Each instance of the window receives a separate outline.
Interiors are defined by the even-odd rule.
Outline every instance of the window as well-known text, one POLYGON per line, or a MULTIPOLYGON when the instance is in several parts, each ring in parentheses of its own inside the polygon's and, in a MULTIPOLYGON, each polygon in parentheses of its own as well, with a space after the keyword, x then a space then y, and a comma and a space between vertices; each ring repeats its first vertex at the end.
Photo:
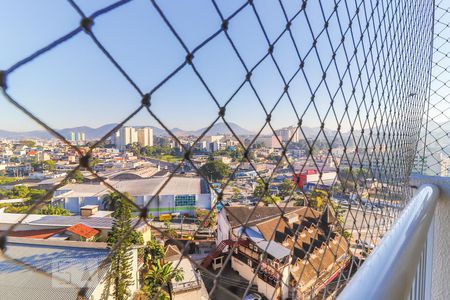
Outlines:
POLYGON ((279 268, 279 262, 275 262, 274 260, 273 264, 274 268, 278 270, 279 268))
POLYGON ((175 198, 175 206, 196 206, 196 202, 195 195, 176 195, 175 198))

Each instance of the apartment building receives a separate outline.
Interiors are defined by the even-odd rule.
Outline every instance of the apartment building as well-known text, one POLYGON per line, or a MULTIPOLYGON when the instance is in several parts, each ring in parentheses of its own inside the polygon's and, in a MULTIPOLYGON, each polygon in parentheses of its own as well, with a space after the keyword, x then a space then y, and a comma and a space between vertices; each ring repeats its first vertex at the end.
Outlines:
POLYGON ((113 143, 115 144, 118 149, 125 149, 126 146, 133 143, 138 143, 142 146, 153 146, 153 129, 149 127, 136 128, 134 127, 127 126, 119 129, 115 134, 113 143))

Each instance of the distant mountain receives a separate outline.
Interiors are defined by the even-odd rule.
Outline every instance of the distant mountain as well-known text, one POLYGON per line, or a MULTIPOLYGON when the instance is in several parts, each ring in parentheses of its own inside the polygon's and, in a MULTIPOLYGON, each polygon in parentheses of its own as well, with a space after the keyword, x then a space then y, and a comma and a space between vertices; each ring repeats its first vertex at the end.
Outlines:
MULTIPOLYGON (((307 139, 314 138, 315 138, 320 131, 321 130, 320 127, 312 127, 302 126, 302 130, 307 139)), ((331 137, 335 135, 336 134, 336 130, 335 130, 324 128, 324 132, 327 137, 331 137)), ((320 137, 323 137, 323 133, 322 132, 320 137)))
MULTIPOLYGON (((57 132, 64 136, 64 137, 69 138, 71 132, 80 132, 85 133, 86 139, 90 140, 95 139, 99 139, 110 131, 117 124, 107 124, 97 128, 93 128, 85 126, 76 127, 57 130, 57 132)), ((10 131, 0 130, 0 138, 17 139, 35 139, 33 138, 42 139, 50 139, 53 137, 50 133, 45 130, 40 130, 21 132, 10 131)))
MULTIPOLYGON (((81 132, 85 134, 87 140, 92 140, 99 139, 105 135, 117 125, 115 122, 111 124, 107 124, 97 128, 93 128, 86 126, 67 128, 58 130, 56 131, 68 139, 71 132, 81 132)), ((0 130, 0 138, 15 139, 51 139, 53 136, 45 130, 39 130, 20 132, 0 130)), ((230 132, 224 123, 217 123, 208 131, 207 135, 231 134, 230 132)), ((185 131, 175 127, 172 131, 175 135, 180 136, 194 135, 198 136, 207 128, 203 128, 192 131, 185 131)), ((249 135, 253 133, 233 123, 229 123, 234 132, 238 135, 249 135)), ((158 127, 150 126, 153 130, 155 136, 169 136, 169 134, 164 130, 158 127)), ((136 127, 145 127, 143 126, 133 126, 136 127)))
MULTIPOLYGON (((210 128, 206 134, 206 136, 217 135, 228 135, 232 133, 225 124, 221 122, 215 124, 210 128)), ((251 135, 255 134, 255 133, 244 128, 232 122, 227 122, 235 134, 240 136, 251 135)), ((171 130, 178 136, 186 136, 190 135, 199 136, 208 128, 206 127, 197 130, 191 131, 187 131, 177 128, 171 130)))
MULTIPOLYGON (((87 140, 94 140, 99 139, 105 135, 117 125, 117 123, 110 123, 97 128, 82 126, 56 130, 65 137, 69 138, 71 132, 80 132, 85 133, 87 140)), ((22 132, 16 132, 12 131, 0 130, 0 138, 15 139, 51 139, 52 135, 44 130, 38 130, 22 132)), ((226 135, 231 133, 227 126, 222 122, 215 124, 206 134, 206 136, 217 135, 226 135)), ((177 136, 190 136, 188 135, 199 136, 208 128, 206 127, 195 130, 184 130, 176 127, 170 130, 177 136)), ((235 123, 228 122, 234 133, 240 136, 254 135, 255 133, 240 126, 235 123)), ((311 127, 303 126, 302 129, 307 139, 311 139, 316 137, 320 130, 320 127, 311 127)), ((154 126, 150 126, 153 130, 155 136, 165 137, 170 135, 165 130, 154 126)), ((332 138, 336 135, 336 130, 324 128, 324 132, 327 137, 332 138)), ((343 137, 347 137, 350 132, 342 132, 343 137)), ((354 135, 359 137, 359 132, 355 131, 354 135)), ((321 134, 318 139, 323 139, 323 134, 321 134)), ((132 126, 135 127, 145 127, 143 126, 132 126)))

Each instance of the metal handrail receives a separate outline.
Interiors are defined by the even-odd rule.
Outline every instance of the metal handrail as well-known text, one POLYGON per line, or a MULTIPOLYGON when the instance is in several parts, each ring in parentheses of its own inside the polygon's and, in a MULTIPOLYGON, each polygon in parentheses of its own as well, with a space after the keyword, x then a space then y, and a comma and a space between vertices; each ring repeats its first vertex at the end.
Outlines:
POLYGON ((343 300, 347 299, 351 300, 356 299, 380 299, 393 300, 408 299, 414 279, 427 239, 428 232, 433 218, 434 212, 439 196, 439 190, 434 184, 426 184, 421 186, 419 190, 403 211, 401 215, 390 231, 384 236, 380 243, 354 276, 346 287, 339 296, 338 299, 343 300))

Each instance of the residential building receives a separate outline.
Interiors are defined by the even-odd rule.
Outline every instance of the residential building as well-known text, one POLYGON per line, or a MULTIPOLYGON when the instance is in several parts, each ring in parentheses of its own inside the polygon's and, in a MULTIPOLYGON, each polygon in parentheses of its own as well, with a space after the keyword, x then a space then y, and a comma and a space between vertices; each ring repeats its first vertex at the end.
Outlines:
MULTIPOLYGON (((5 232, 13 225, 15 226, 13 231, 8 234, 9 236, 45 239, 53 239, 64 240, 74 238, 69 235, 60 236, 70 228, 77 232, 79 236, 89 239, 93 237, 92 232, 99 231, 95 234, 97 241, 106 241, 113 224, 114 218, 110 217, 111 213, 103 211, 91 216, 60 216, 52 215, 30 214, 28 215, 24 214, 6 213, 0 212, 0 232, 5 232), (91 228, 88 230, 82 230, 87 228, 91 228)), ((135 229, 142 234, 145 242, 150 241, 151 237, 151 227, 146 223, 141 221, 136 226, 137 219, 132 219, 132 226, 136 225, 135 229)))
POLYGON ((218 219, 217 240, 218 248, 229 252, 229 246, 236 244, 231 259, 231 266, 240 276, 256 285, 259 292, 269 299, 285 299, 294 295, 300 299, 304 296, 309 296, 311 292, 316 293, 327 279, 341 272, 351 256, 346 252, 349 246, 347 240, 338 234, 337 220, 328 208, 321 213, 309 207, 284 207, 285 215, 280 220, 280 211, 278 207, 263 207, 231 206, 220 211, 218 219))
POLYGON ((291 126, 289 127, 283 128, 276 131, 277 136, 280 138, 283 143, 287 143, 289 140, 291 143, 295 143, 299 142, 299 133, 296 127, 291 126))
POLYGON ((153 129, 149 127, 144 127, 136 130, 137 134, 137 141, 142 147, 149 146, 153 146, 153 129))
POLYGON ((182 256, 178 248, 174 245, 168 245, 165 251, 165 257, 164 259, 165 263, 170 262, 174 265, 178 265, 178 269, 182 270, 183 278, 181 281, 177 281, 173 278, 170 283, 172 294, 172 300, 179 300, 192 299, 205 300, 209 299, 208 292, 204 284, 200 273, 197 266, 194 266, 191 261, 187 258, 182 256))
POLYGON ((272 136, 261 136, 257 138, 256 143, 262 144, 265 146, 263 147, 272 148, 281 148, 281 145, 275 135, 270 135, 272 136))
MULTIPOLYGON (((5 253, 10 259, 4 256, 0 256, 0 269, 5 271, 0 272, 0 284, 1 298, 10 300, 37 299, 57 300, 64 299, 80 299, 80 289, 84 291, 83 299, 95 300, 104 299, 102 295, 106 286, 106 277, 110 267, 110 263, 102 264, 108 258, 109 250, 105 243, 39 240, 9 237, 5 253), (29 267, 38 269, 45 272, 31 272, 29 267), (24 265, 18 264, 16 260, 24 265)), ((132 295, 139 287, 138 268, 137 249, 131 249, 131 285, 129 289, 132 295)))
POLYGON ((123 127, 118 130, 115 136, 115 143, 116 147, 123 150, 128 144, 132 144, 133 143, 138 142, 138 138, 136 130, 132 127, 126 126, 127 127, 123 127))

